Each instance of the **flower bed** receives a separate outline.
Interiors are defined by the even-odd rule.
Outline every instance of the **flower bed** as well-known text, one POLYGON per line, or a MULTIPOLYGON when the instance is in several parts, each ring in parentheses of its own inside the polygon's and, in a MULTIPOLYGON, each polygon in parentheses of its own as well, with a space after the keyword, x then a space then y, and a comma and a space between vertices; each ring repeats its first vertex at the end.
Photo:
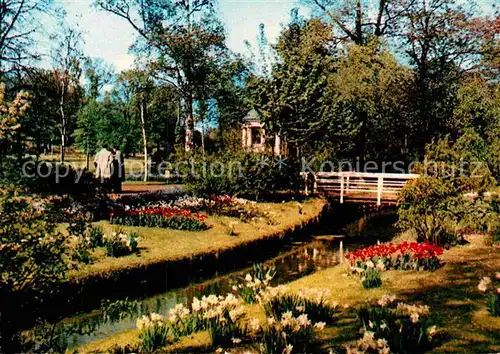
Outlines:
POLYGON ((419 353, 424 352, 431 348, 433 339, 437 329, 430 313, 430 308, 425 305, 410 304, 401 302, 396 302, 396 297, 385 295, 375 304, 365 304, 358 311, 359 320, 362 326, 361 330, 364 334, 363 339, 357 342, 355 346, 346 346, 347 353, 409 353, 415 352, 419 353))
POLYGON ((208 198, 203 198, 186 195, 164 201, 157 201, 147 204, 147 207, 157 208, 157 207, 177 209, 188 209, 194 212, 204 211, 210 215, 218 215, 239 218, 244 221, 248 221, 255 217, 258 217, 260 213, 255 202, 226 195, 213 195, 208 198))
POLYGON ((176 209, 168 207, 148 207, 148 208, 124 210, 112 212, 110 215, 110 222, 113 224, 117 224, 127 226, 156 227, 192 231, 196 231, 205 230, 209 228, 205 222, 206 216, 198 213, 194 213, 186 209, 176 209))
POLYGON ((403 270, 432 270, 436 269, 440 266, 440 262, 438 256, 443 253, 443 249, 436 245, 427 243, 407 242, 399 244, 380 244, 359 250, 355 252, 346 254, 346 257, 352 266, 363 269, 372 268, 377 268, 380 270, 388 269, 403 270))

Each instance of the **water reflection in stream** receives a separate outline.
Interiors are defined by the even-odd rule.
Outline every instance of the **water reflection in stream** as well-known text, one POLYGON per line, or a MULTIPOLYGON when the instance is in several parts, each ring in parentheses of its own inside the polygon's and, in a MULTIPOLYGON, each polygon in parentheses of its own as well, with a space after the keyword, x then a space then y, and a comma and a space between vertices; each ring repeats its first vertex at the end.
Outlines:
MULTIPOLYGON (((211 294, 223 294, 231 292, 231 286, 242 279, 250 269, 246 269, 202 283, 194 284, 182 289, 177 289, 137 301, 135 308, 119 310, 119 315, 111 316, 98 312, 71 317, 60 322, 57 327, 55 340, 58 348, 74 348, 90 342, 100 340, 118 333, 135 328, 137 317, 153 312, 167 314, 169 309, 180 303, 186 304, 191 303, 193 298, 211 294)), ((339 250, 340 238, 325 237, 305 243, 297 243, 291 246, 280 255, 267 261, 265 265, 276 267, 276 275, 272 283, 276 285, 286 283, 322 269, 336 265, 340 262, 340 254, 339 250)))

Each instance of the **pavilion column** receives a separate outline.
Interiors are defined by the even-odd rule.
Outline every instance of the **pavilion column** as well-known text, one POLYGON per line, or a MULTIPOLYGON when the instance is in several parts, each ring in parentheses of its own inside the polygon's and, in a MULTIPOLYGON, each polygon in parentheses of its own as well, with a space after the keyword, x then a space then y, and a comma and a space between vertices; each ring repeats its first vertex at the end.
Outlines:
POLYGON ((248 128, 247 129, 247 148, 251 149, 252 147, 252 128, 250 127, 248 128))
POLYGON ((265 142, 265 130, 261 128, 260 131, 260 144, 264 146, 265 142))
POLYGON ((242 148, 246 149, 247 148, 246 144, 247 142, 247 129, 246 127, 242 127, 242 148))
POLYGON ((281 156, 281 140, 279 135, 277 134, 275 134, 275 139, 274 154, 277 156, 281 156))

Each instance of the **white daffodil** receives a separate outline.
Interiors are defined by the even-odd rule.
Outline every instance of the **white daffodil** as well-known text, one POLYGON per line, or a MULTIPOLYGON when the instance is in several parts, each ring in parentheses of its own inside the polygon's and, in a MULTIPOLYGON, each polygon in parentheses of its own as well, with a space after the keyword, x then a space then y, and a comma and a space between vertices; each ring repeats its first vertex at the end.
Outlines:
POLYGON ((325 328, 326 324, 325 322, 318 322, 314 324, 314 328, 319 329, 317 330, 321 331, 325 328))

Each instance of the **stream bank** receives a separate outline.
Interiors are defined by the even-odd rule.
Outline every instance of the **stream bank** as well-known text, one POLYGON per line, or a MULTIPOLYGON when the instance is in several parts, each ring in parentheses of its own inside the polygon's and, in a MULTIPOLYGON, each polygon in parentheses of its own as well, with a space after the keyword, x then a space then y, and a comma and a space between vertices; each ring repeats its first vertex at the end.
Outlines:
MULTIPOLYGON (((277 275, 274 281, 275 285, 285 283, 338 264, 342 258, 338 251, 341 239, 345 248, 349 249, 377 241, 369 231, 367 240, 361 235, 375 225, 374 233, 380 233, 380 225, 373 221, 377 215, 394 217, 394 209, 383 209, 351 204, 335 205, 325 205, 321 213, 307 222, 289 229, 281 235, 277 235, 225 252, 178 262, 165 267, 154 268, 154 272, 144 272, 144 278, 140 279, 140 273, 134 274, 119 292, 113 292, 113 297, 106 298, 110 303, 120 298, 135 299, 139 305, 134 307, 132 311, 124 311, 113 318, 99 310, 75 315, 57 323, 56 337, 51 340, 58 348, 76 347, 94 341, 98 341, 134 328, 136 318, 150 312, 167 313, 169 309, 177 303, 188 303, 194 296, 198 297, 214 293, 230 293, 232 283, 243 277, 252 263, 263 262, 267 265, 276 267, 277 275), (222 276, 233 269, 245 269, 222 276), (142 285, 137 286, 130 279, 142 285), (339 233, 352 237, 339 236, 339 233), (202 281, 210 278, 214 279, 207 281, 202 281)), ((108 283, 106 290, 111 292, 113 288, 108 283)))

